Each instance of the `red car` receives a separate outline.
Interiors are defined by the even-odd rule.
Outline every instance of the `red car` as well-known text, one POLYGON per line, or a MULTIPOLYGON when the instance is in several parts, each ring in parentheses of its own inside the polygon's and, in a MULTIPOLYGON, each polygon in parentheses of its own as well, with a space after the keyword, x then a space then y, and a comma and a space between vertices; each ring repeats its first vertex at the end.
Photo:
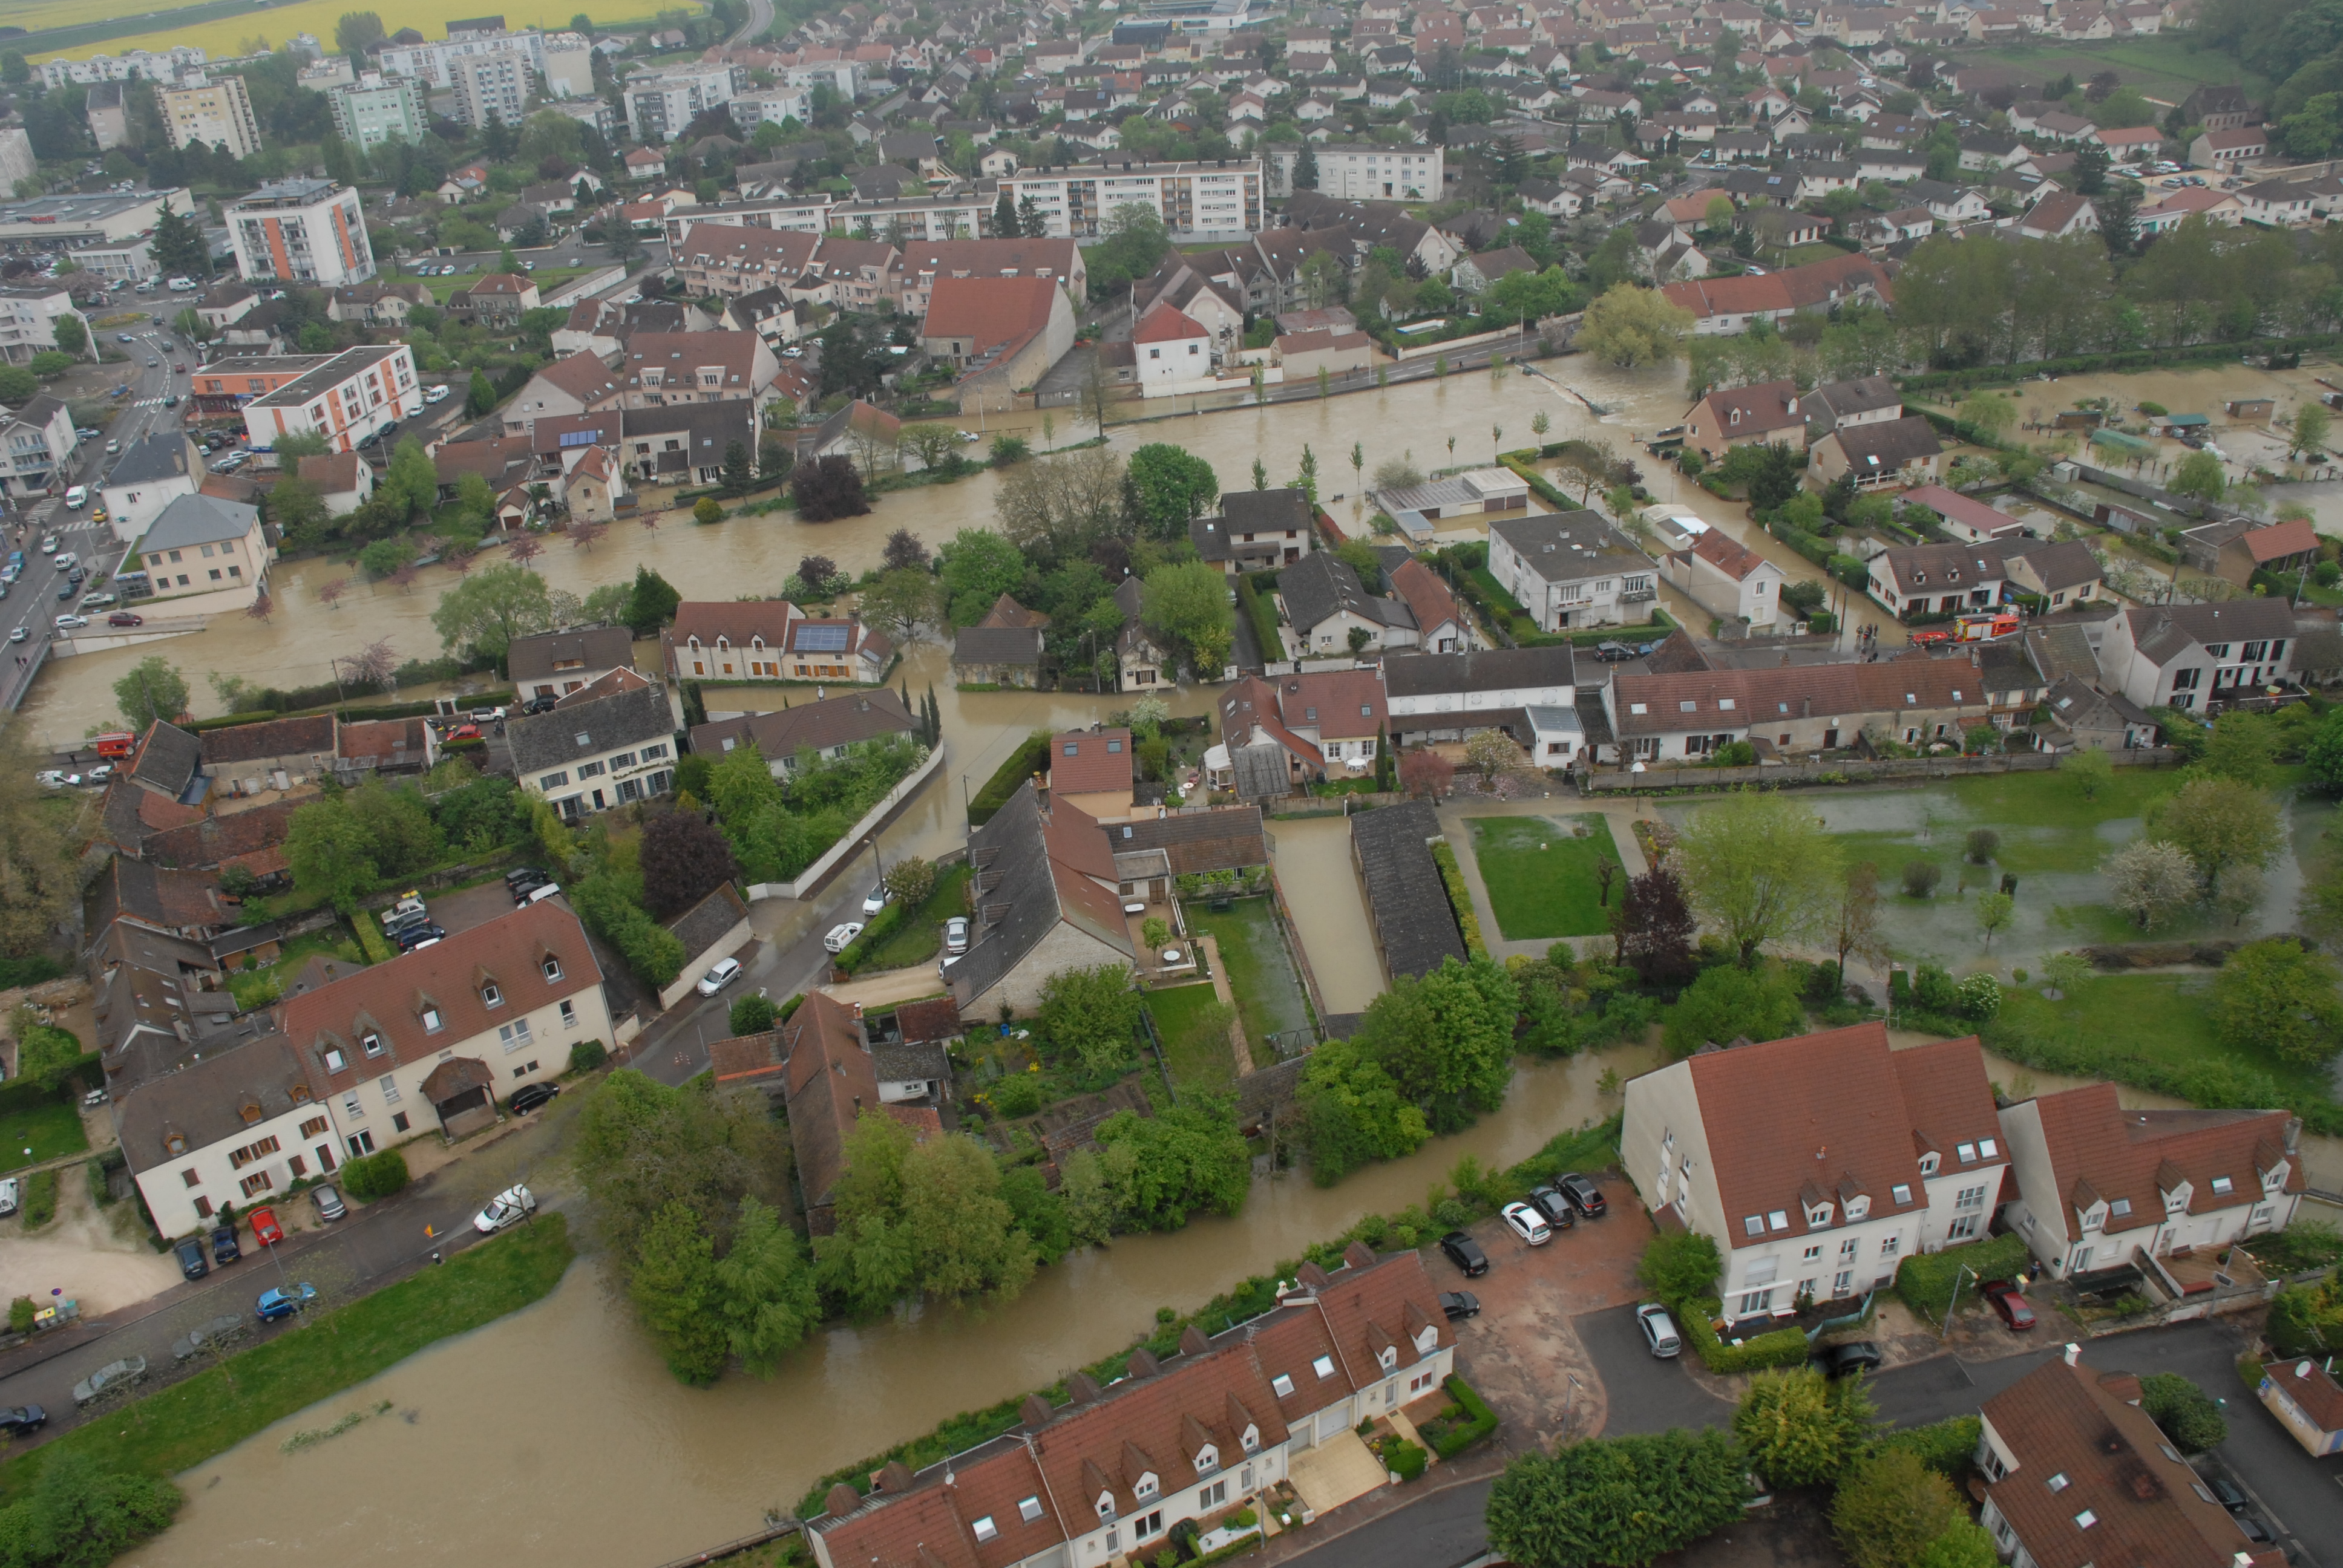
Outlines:
POLYGON ((284 1234, 271 1208, 263 1207, 251 1211, 248 1217, 256 1242, 264 1245, 273 1245, 284 1240, 284 1234))
POLYGON ((126 611, 116 611, 107 617, 108 627, 124 628, 135 628, 143 624, 143 618, 136 613, 126 611))
POLYGON ((467 723, 448 731, 444 739, 448 741, 455 741, 482 739, 482 732, 478 725, 467 723))
POLYGON ((2036 1325, 2036 1316, 2029 1305, 2015 1285, 2007 1281, 1988 1282, 1982 1287, 1982 1294, 2012 1332, 2031 1331, 2036 1325))

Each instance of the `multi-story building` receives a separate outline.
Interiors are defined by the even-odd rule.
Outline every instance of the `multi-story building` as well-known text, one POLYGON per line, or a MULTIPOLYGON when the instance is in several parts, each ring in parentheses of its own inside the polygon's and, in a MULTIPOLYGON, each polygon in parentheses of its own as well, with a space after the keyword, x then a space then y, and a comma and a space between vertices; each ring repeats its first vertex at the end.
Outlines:
POLYGON ((367 280, 375 275, 376 265, 357 192, 322 178, 295 178, 268 184, 226 208, 227 226, 241 276, 248 282, 298 282, 330 289, 367 280))
POLYGON ((77 448, 77 432, 65 401, 41 393, 11 414, 0 409, 0 492, 19 497, 45 495, 77 448))
POLYGON ((236 75, 208 79, 197 75, 186 86, 157 89, 156 97, 170 146, 181 148, 197 141, 224 149, 241 160, 259 151, 260 137, 244 80, 236 75))
POLYGON ((589 40, 576 32, 565 32, 544 35, 538 64, 546 98, 559 100, 579 97, 592 98, 596 94, 592 70, 593 50, 589 40))
POLYGON ((1990 1221, 2007 1161, 1978 1041, 1973 1037, 1891 1052, 1885 1026, 1875 1021, 1805 1036, 1702 1052, 1631 1081, 1626 1087, 1621 1164, 1654 1214, 1715 1241, 1724 1261, 1717 1290, 1730 1320, 1791 1315, 1799 1301, 1845 1301, 1891 1283, 1903 1257, 1981 1238, 1990 1221))
POLYGON ((270 449, 280 434, 315 434, 326 437, 329 451, 351 451, 367 443, 389 424, 421 410, 423 404, 412 350, 404 343, 359 347, 324 358, 322 363, 246 404, 242 409, 251 447, 270 449))
POLYGON ((894 647, 886 636, 855 618, 813 618, 787 599, 684 602, 678 606, 674 624, 660 634, 669 675, 677 679, 709 679, 721 682, 780 679, 870 684, 880 680, 892 658, 894 647))
POLYGON ((810 125, 812 119, 811 89, 781 87, 739 95, 729 100, 729 112, 744 135, 752 135, 759 125, 767 121, 780 122, 793 119, 801 125, 810 125))
POLYGON ((20 201, 0 202, 0 246, 29 245, 43 250, 81 249, 91 246, 122 246, 151 232, 165 208, 184 216, 196 210, 186 188, 170 187, 158 190, 122 194, 52 196, 20 201))
POLYGON ((198 492, 206 472, 201 452, 181 429, 174 427, 157 431, 130 445, 113 463, 98 491, 116 538, 126 546, 136 542, 172 500, 198 492))
POLYGON ((628 78, 623 92, 628 131, 633 139, 649 144, 661 144, 676 140, 699 114, 729 103, 738 86, 733 67, 719 65, 672 70, 628 78))
POLYGON ((1160 215, 1176 243, 1246 240, 1263 226, 1263 168, 1258 157, 1153 164, 1134 160, 1111 160, 1080 166, 1023 169, 1003 176, 1000 184, 1021 211, 1030 199, 1045 220, 1049 236, 1094 237, 1103 233, 1115 209, 1127 205, 1143 205, 1160 215))
POLYGON ((674 736, 679 726, 665 686, 623 668, 564 698, 555 711, 513 719, 508 727, 515 769, 523 789, 547 800, 565 818, 573 819, 616 806, 664 795, 671 787, 675 762, 674 736))
POLYGON ((119 57, 98 53, 85 59, 51 59, 35 67, 45 87, 54 88, 74 85, 142 79, 161 83, 176 83, 192 75, 200 76, 207 56, 202 48, 180 45, 162 52, 133 50, 119 57))
POLYGON ((533 74, 527 56, 514 51, 459 56, 449 63, 456 120, 468 126, 483 126, 492 122, 517 126, 525 117, 530 95, 533 74))
POLYGON ((780 361, 759 335, 747 332, 638 332, 627 337, 618 368, 623 407, 635 409, 690 404, 746 400, 760 405, 769 400, 780 361))
POLYGON ((1383 668, 1393 749, 1413 743, 1461 740, 1483 729, 1509 729, 1526 746, 1538 738, 1535 752, 1541 766, 1564 767, 1573 752, 1554 752, 1545 736, 1577 736, 1575 670, 1572 648, 1559 646, 1429 653, 1386 660, 1383 668))
POLYGON ((457 61, 488 55, 510 54, 524 58, 534 74, 544 71, 544 36, 533 31, 521 33, 473 35, 440 42, 387 46, 377 56, 382 72, 406 76, 436 90, 450 90, 454 85, 454 65, 457 61))
POLYGON ((85 113, 98 148, 102 152, 122 145, 129 139, 124 86, 117 82, 94 84, 88 90, 85 101, 85 113))
POLYGON ((1347 200, 1440 201, 1444 188, 1444 154, 1438 145, 1384 146, 1331 144, 1317 146, 1318 178, 1315 188, 1323 195, 1347 200))
POLYGON ((242 356, 216 360, 202 367, 192 382, 192 397, 200 416, 210 416, 237 413, 256 399, 278 390, 332 360, 332 355, 242 356))
POLYGON ((390 142, 418 143, 427 126, 427 109, 417 85, 407 78, 387 76, 370 70, 350 85, 337 87, 327 95, 336 130, 347 142, 367 149, 390 142))
POLYGON ((1576 512, 1498 519, 1490 524, 1489 570, 1528 609, 1542 631, 1557 631, 1566 628, 1617 625, 1647 618, 1647 608, 1656 598, 1660 569, 1597 512, 1576 512))
POLYGON ((171 601, 166 614, 206 615, 241 612, 250 607, 266 588, 266 573, 275 558, 256 507, 198 494, 176 496, 166 502, 139 538, 136 549, 151 594, 141 605, 171 601))
POLYGON ((2188 605, 2127 606, 2109 624, 2100 656, 2101 668, 2131 701, 2145 709, 2161 706, 2201 709, 2266 684, 2296 678, 2296 627, 2292 610, 2282 597, 2188 605))
POLYGON ((35 354, 61 349, 56 336, 58 323, 65 318, 79 322, 84 348, 76 357, 94 357, 96 352, 94 334, 65 286, 55 285, 0 286, 0 360, 17 365, 27 363, 35 354))

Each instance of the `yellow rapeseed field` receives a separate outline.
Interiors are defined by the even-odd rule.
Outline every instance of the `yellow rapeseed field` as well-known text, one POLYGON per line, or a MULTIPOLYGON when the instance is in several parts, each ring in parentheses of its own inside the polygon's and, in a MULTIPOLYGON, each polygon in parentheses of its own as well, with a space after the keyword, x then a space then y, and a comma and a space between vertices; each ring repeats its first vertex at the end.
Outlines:
MULTIPOLYGON (((30 57, 35 63, 61 55, 83 58, 100 53, 118 55, 133 49, 157 50, 182 45, 204 48, 213 59, 241 54, 246 41, 263 37, 274 47, 306 31, 331 47, 338 17, 351 11, 374 9, 390 31, 410 26, 434 41, 443 36, 447 21, 500 13, 510 29, 565 27, 574 15, 594 13, 587 0, 297 0, 216 21, 172 26, 162 20, 169 12, 157 12, 157 30, 30 57)), ((0 9, 6 20, 30 28, 137 15, 153 7, 132 0, 8 0, 0 9)), ((630 14, 648 14, 658 6, 639 1, 623 8, 630 14)))

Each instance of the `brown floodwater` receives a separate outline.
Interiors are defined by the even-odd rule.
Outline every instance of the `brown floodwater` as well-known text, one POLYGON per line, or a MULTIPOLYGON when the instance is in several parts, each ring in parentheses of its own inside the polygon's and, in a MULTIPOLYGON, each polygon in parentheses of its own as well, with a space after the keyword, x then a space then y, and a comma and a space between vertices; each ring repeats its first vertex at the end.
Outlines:
POLYGON ((1323 1191, 1292 1176, 1257 1180, 1243 1212, 1167 1234, 1125 1238, 1043 1271, 1021 1300, 987 1316, 923 1313, 820 1333, 767 1383, 736 1374, 705 1392, 683 1388, 665 1372, 590 1260, 576 1266, 547 1302, 435 1348, 283 1422, 179 1478, 190 1500, 170 1532, 121 1559, 129 1568, 245 1568, 259 1554, 347 1563, 559 1563, 583 1568, 641 1568, 755 1531, 768 1510, 789 1511, 819 1474, 930 1429, 943 1419, 1047 1383, 1147 1331, 1159 1305, 1190 1311, 1245 1275, 1267 1271, 1368 1212, 1417 1204, 1463 1153, 1503 1164, 1525 1157, 1556 1134, 1617 1108, 1596 1086, 1606 1067, 1628 1076, 1654 1065, 1657 1053, 1641 1046, 1519 1066, 1504 1109, 1471 1130, 1323 1191), (284 1439, 388 1400, 394 1408, 334 1438, 286 1453, 284 1439))
POLYGON ((1276 873, 1325 1010, 1334 1013, 1361 1012, 1385 988, 1374 940, 1353 864, 1348 819, 1341 816, 1277 822, 1270 828, 1276 873))

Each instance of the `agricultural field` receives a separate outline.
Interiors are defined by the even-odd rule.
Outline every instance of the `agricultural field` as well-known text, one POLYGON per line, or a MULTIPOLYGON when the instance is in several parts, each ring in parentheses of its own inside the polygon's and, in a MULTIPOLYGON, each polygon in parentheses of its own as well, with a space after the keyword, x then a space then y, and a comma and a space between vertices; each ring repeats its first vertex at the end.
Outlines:
MULTIPOLYGON (((180 44, 203 48, 214 58, 241 54, 246 42, 261 37, 277 45, 303 32, 313 34, 330 46, 338 17, 355 8, 349 0, 303 0, 190 22, 172 23, 176 11, 157 10, 132 0, 30 0, 26 5, 9 5, 5 19, 30 30, 81 25, 113 17, 153 17, 151 30, 117 35, 97 44, 28 55, 35 63, 61 55, 83 57, 100 52, 117 55, 134 47, 158 50, 180 44)), ((408 0, 397 7, 381 12, 388 27, 412 26, 431 40, 444 36, 447 23, 480 15, 479 7, 464 0, 408 0)), ((543 3, 529 12, 508 5, 503 11, 508 29, 564 28, 579 9, 574 3, 543 3)), ((597 20, 604 31, 626 25, 597 20)), ((216 7, 192 8, 201 17, 216 11, 216 7)))
POLYGON ((2152 98, 2176 103, 2197 85, 2243 85, 2251 98, 2266 98, 2271 85, 2268 79, 2247 70, 2231 55, 2200 47, 2192 34, 2165 33, 2152 37, 2093 43, 2016 43, 1956 56, 2008 63, 2054 78, 2071 72, 2079 84, 2098 72, 2111 69, 2152 98))

